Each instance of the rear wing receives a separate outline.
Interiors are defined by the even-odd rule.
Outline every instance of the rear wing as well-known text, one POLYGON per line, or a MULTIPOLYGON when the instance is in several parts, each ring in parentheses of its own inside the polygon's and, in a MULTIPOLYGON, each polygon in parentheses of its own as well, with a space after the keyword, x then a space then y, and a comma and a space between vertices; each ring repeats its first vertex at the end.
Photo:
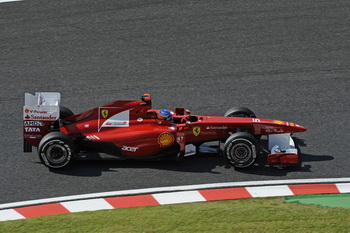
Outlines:
POLYGON ((25 103, 23 107, 23 124, 24 146, 24 152, 31 152, 31 146, 38 146, 39 143, 42 137, 46 135, 49 131, 48 127, 54 122, 59 119, 60 111, 60 107, 59 107, 61 99, 60 93, 54 92, 36 92, 34 96, 33 94, 25 93, 25 103))
POLYGON ((59 107, 61 98, 60 93, 52 92, 36 92, 35 95, 29 94, 30 93, 25 93, 25 104, 23 108, 23 120, 57 120, 59 117, 59 107))

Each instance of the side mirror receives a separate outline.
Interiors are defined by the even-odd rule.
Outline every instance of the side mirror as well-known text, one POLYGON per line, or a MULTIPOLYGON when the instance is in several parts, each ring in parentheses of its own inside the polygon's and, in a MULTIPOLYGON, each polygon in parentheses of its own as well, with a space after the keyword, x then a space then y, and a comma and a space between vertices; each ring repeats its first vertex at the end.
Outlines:
POLYGON ((141 100, 145 102, 150 102, 151 100, 151 95, 149 94, 144 94, 141 96, 141 100))
POLYGON ((189 115, 190 113, 191 112, 187 109, 183 108, 176 108, 175 111, 176 114, 179 115, 189 115))

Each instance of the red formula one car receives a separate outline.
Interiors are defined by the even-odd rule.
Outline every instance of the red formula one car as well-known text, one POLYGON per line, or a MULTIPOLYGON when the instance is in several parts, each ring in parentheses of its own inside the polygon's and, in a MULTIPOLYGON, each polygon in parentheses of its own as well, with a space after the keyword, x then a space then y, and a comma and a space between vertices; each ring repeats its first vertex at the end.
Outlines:
POLYGON ((51 168, 62 168, 76 158, 95 159, 99 158, 138 159, 153 159, 171 156, 178 159, 195 154, 206 148, 202 146, 205 142, 219 141, 216 152, 220 152, 232 166, 243 168, 252 165, 261 152, 260 137, 268 134, 268 152, 267 163, 273 165, 296 165, 300 162, 298 152, 290 133, 305 132, 306 128, 300 125, 285 121, 257 118, 251 110, 243 107, 238 107, 228 110, 224 116, 214 116, 192 115, 186 108, 177 108, 173 111, 168 111, 172 114, 168 119, 158 118, 160 110, 152 109, 151 98, 150 94, 144 94, 139 101, 116 101, 75 115, 67 108, 60 106, 60 94, 51 92, 38 92, 34 95, 25 93, 25 105, 23 109, 24 152, 32 152, 32 146, 37 147, 40 160, 47 166, 51 168))

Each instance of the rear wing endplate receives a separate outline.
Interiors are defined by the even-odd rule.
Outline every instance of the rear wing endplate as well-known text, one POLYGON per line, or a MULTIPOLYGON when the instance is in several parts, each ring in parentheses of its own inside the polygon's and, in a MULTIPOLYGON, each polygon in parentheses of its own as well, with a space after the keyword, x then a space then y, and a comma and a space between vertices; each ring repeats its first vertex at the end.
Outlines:
POLYGON ((59 119, 60 115, 60 106, 59 108, 61 98, 60 93, 54 92, 37 92, 33 95, 25 92, 25 103, 23 107, 23 135, 24 143, 23 152, 32 152, 32 144, 37 147, 42 137, 48 133, 49 129, 48 130, 49 125, 59 119))

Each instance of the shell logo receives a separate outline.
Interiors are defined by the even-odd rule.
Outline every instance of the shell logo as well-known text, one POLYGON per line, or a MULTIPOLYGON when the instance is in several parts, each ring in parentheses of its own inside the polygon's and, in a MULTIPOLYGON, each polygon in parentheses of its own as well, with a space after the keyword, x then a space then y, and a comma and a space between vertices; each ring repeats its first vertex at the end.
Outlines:
POLYGON ((158 139, 158 143, 162 146, 167 146, 171 145, 174 141, 174 138, 172 134, 168 133, 163 133, 159 135, 158 139))
POLYGON ((29 109, 26 108, 25 111, 25 113, 29 113, 29 109))

